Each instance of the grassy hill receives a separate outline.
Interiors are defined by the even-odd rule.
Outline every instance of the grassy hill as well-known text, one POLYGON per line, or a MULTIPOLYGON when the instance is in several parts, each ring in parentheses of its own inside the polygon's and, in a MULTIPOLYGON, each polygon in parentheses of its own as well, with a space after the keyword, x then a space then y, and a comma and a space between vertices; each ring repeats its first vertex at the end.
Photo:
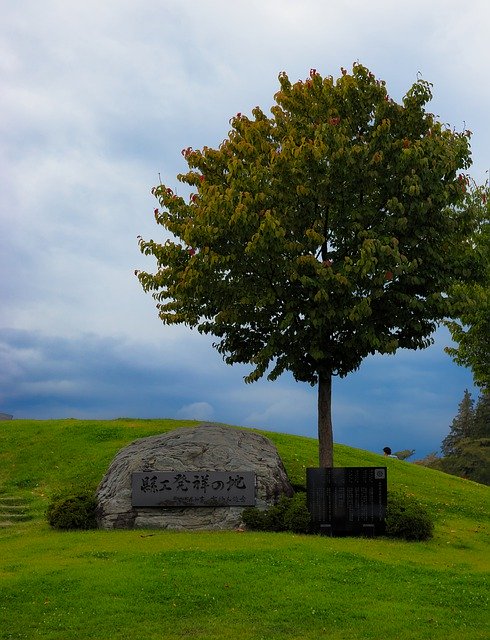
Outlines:
MULTIPOLYGON (((43 514, 51 497, 80 486, 96 488, 116 452, 131 440, 198 423, 189 421, 120 419, 113 421, 0 421, 0 621, 0 639, 37 638, 66 640, 88 638, 146 640, 187 638, 212 639, 239 638, 252 640, 281 638, 386 639, 488 639, 489 620, 486 581, 490 566, 489 487, 412 464, 339 445, 334 449, 337 466, 389 466, 389 489, 400 488, 415 495, 432 512, 437 522, 433 541, 413 543, 385 539, 333 538, 272 533, 131 531, 56 532, 48 527, 43 514)), ((305 483, 305 467, 317 465, 317 441, 307 438, 261 431, 277 445, 292 483, 305 483)))

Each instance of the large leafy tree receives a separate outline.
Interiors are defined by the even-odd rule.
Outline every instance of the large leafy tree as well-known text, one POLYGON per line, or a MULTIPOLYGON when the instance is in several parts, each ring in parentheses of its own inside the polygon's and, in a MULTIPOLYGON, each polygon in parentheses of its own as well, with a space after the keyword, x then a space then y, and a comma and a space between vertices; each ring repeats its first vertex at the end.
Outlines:
POLYGON ((455 282, 470 281, 474 267, 471 253, 461 250, 475 229, 471 209, 460 207, 467 179, 464 172, 469 166, 469 132, 455 132, 442 124, 424 108, 431 97, 431 85, 419 78, 399 104, 388 95, 385 84, 359 63, 349 73, 344 68, 338 80, 311 70, 309 79, 292 84, 285 72, 279 75, 280 86, 269 117, 257 106, 250 117, 240 114, 232 118, 229 134, 217 149, 183 150, 190 171, 177 178, 194 189, 189 198, 177 195, 163 183, 152 190, 161 205, 155 211, 156 221, 172 234, 161 242, 139 239, 142 253, 156 257, 156 273, 136 272, 145 291, 152 292, 164 324, 184 323, 216 338, 215 346, 227 363, 248 363, 252 370, 245 380, 251 383, 265 374, 272 380, 289 370, 297 380, 318 385, 318 429, 321 466, 333 466, 333 442, 331 416, 331 376, 347 376, 371 353, 393 353, 399 348, 426 348, 438 321, 449 315, 448 291, 455 282))

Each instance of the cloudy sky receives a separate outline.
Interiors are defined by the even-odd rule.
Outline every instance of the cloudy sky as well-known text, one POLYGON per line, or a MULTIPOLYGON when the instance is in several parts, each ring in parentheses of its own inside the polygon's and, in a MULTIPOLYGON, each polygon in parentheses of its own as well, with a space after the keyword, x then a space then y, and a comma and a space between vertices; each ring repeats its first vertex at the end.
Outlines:
MULTIPOLYGON (((0 156, 2 183, 0 199, 0 411, 22 418, 63 418, 168 417, 210 420, 311 436, 316 436, 316 391, 285 376, 273 383, 244 384, 245 367, 227 367, 211 346, 211 341, 182 327, 165 328, 157 318, 153 300, 142 292, 133 270, 154 268, 138 251, 137 236, 159 239, 161 233, 152 216, 156 203, 150 193, 160 174, 166 185, 177 186, 176 174, 186 169, 180 150, 185 147, 218 146, 229 130, 229 118, 237 112, 248 113, 256 104, 268 111, 278 86, 278 72, 285 70, 292 80, 306 78, 310 68, 335 76, 358 60, 386 82, 391 96, 399 100, 420 75, 434 84, 431 110, 452 127, 472 130, 473 177, 483 183, 489 167, 490 60, 490 5, 487 0, 397 0, 336 0, 233 0, 83 0, 3 0, 0 30, 0 156)), ((377 452, 388 443, 395 449, 416 448, 416 458, 439 448, 466 388, 473 389, 470 371, 457 367, 443 351, 450 338, 440 329, 432 348, 366 359, 359 371, 334 383, 335 441, 377 452)))

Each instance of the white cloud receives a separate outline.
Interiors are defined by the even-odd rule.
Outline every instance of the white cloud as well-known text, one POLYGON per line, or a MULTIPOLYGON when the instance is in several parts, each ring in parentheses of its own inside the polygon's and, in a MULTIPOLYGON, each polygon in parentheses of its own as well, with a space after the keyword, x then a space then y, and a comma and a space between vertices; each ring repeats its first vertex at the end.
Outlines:
POLYGON ((209 403, 205 402, 198 402, 186 405, 177 411, 176 417, 180 419, 197 420, 205 421, 213 419, 214 415, 214 409, 209 403))
POLYGON ((297 433, 316 435, 316 400, 315 391, 308 385, 300 383, 295 383, 285 379, 270 383, 265 381, 236 388, 231 393, 230 401, 239 403, 242 414, 241 423, 246 426, 261 428, 270 428, 276 431, 281 431, 283 424, 295 424, 297 433))

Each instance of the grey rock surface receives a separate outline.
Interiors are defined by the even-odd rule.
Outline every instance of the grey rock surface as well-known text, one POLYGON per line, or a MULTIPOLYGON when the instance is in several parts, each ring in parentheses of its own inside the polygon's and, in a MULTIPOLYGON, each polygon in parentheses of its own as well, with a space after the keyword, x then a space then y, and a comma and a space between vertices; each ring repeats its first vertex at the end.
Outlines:
POLYGON ((137 440, 121 450, 115 457, 97 490, 98 520, 100 528, 150 528, 180 530, 217 530, 234 529, 240 526, 243 507, 133 507, 131 503, 131 477, 133 472, 144 471, 253 471, 256 475, 256 506, 264 509, 276 503, 281 495, 291 496, 293 492, 282 462, 273 443, 263 436, 250 431, 217 425, 204 424, 194 428, 180 428, 170 432, 137 440))

